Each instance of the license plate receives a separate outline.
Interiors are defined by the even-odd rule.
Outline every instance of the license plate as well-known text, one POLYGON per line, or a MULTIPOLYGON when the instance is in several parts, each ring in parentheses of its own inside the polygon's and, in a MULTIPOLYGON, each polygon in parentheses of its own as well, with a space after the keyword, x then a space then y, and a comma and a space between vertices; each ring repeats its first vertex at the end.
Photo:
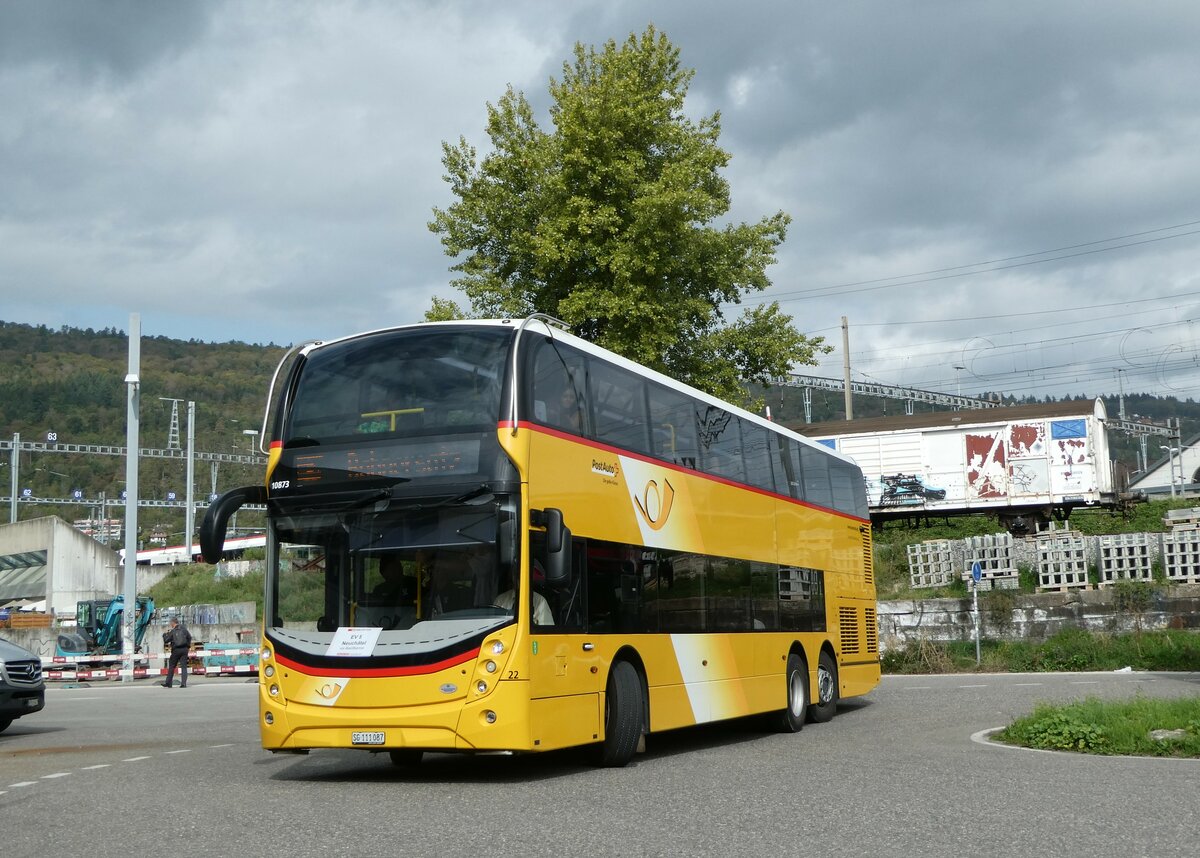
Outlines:
POLYGON ((351 735, 351 740, 353 745, 381 745, 385 743, 385 732, 381 731, 354 731, 351 735))

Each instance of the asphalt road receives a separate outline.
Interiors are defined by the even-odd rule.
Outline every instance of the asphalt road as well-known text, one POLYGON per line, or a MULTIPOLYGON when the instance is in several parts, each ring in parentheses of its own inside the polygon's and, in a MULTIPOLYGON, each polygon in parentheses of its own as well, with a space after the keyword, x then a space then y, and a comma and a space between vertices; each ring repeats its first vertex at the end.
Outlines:
POLYGON ((305 756, 274 756, 258 746, 255 685, 238 678, 193 678, 187 690, 97 682, 88 687, 52 687, 45 711, 15 723, 0 739, 0 853, 7 858, 54 855, 291 856, 695 855, 1050 856, 1191 856, 1200 853, 1195 821, 1200 768, 1198 761, 1108 758, 1027 751, 989 745, 978 734, 1028 712, 1040 700, 1200 695, 1200 674, 1042 674, 891 677, 864 699, 844 703, 831 724, 809 726, 795 736, 769 734, 744 721, 649 737, 648 752, 624 770, 594 769, 576 752, 520 757, 431 755, 415 770, 396 770, 385 755, 328 750, 305 756))

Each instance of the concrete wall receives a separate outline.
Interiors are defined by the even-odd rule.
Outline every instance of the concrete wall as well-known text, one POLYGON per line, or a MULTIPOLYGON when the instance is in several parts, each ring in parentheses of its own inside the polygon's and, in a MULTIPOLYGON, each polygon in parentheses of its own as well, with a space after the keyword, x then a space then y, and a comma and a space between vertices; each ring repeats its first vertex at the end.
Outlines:
MULTIPOLYGON (((1140 614, 1124 612, 1116 605, 1118 591, 1114 588, 1057 593, 1021 594, 1002 591, 979 594, 982 638, 993 640, 1022 640, 1041 641, 1066 628, 1076 627, 1099 632, 1125 632, 1140 627, 1145 630, 1173 628, 1200 630, 1200 585, 1154 587, 1154 597, 1147 611, 1140 614)), ((907 642, 923 639, 931 641, 974 641, 974 628, 971 615, 972 599, 968 597, 919 600, 881 601, 878 606, 880 651, 903 647, 907 642)))

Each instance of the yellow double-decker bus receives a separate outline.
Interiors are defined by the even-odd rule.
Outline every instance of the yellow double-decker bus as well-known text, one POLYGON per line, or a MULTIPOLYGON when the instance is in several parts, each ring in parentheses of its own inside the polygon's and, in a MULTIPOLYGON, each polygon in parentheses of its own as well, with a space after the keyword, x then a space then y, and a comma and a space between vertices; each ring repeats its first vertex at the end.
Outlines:
POLYGON ((230 491, 211 505, 200 532, 206 560, 218 561, 229 516, 244 502, 267 504, 267 569, 260 672, 260 727, 263 746, 275 752, 347 747, 389 752, 396 765, 415 764, 425 751, 543 751, 591 744, 601 764, 624 766, 654 732, 762 713, 784 732, 833 717, 838 699, 866 693, 880 681, 871 539, 862 473, 850 460, 779 426, 575 337, 545 318, 419 324, 300 346, 279 365, 269 398, 269 462, 264 485, 230 491))

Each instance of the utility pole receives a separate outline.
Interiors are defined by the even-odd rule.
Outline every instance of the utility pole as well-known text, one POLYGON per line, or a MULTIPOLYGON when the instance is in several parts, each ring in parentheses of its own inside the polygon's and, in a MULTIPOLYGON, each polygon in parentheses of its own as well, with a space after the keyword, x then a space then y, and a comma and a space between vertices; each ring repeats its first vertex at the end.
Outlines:
POLYGON ((16 523, 17 519, 17 498, 19 482, 19 474, 18 476, 19 462, 20 434, 14 432, 10 461, 10 478, 11 482, 10 499, 10 523, 16 523))
POLYGON ((185 522, 184 545, 188 554, 187 563, 192 562, 191 554, 193 537, 194 507, 194 472, 195 438, 194 426, 195 418, 195 401, 187 401, 187 457, 185 503, 185 522))
POLYGON ((171 418, 167 443, 167 449, 179 449, 180 445, 179 436, 179 418, 178 409, 179 403, 185 400, 164 397, 157 397, 162 401, 166 401, 172 403, 171 418))
POLYGON ((853 420, 853 398, 851 384, 848 320, 846 316, 841 316, 843 340, 843 369, 845 389, 844 397, 846 417, 847 422, 853 420))
POLYGON ((125 380, 127 387, 126 491, 126 525, 123 587, 124 601, 122 622, 123 630, 123 657, 122 680, 132 683, 134 667, 136 598, 137 523, 140 387, 140 314, 131 313, 129 327, 128 368, 125 380))

